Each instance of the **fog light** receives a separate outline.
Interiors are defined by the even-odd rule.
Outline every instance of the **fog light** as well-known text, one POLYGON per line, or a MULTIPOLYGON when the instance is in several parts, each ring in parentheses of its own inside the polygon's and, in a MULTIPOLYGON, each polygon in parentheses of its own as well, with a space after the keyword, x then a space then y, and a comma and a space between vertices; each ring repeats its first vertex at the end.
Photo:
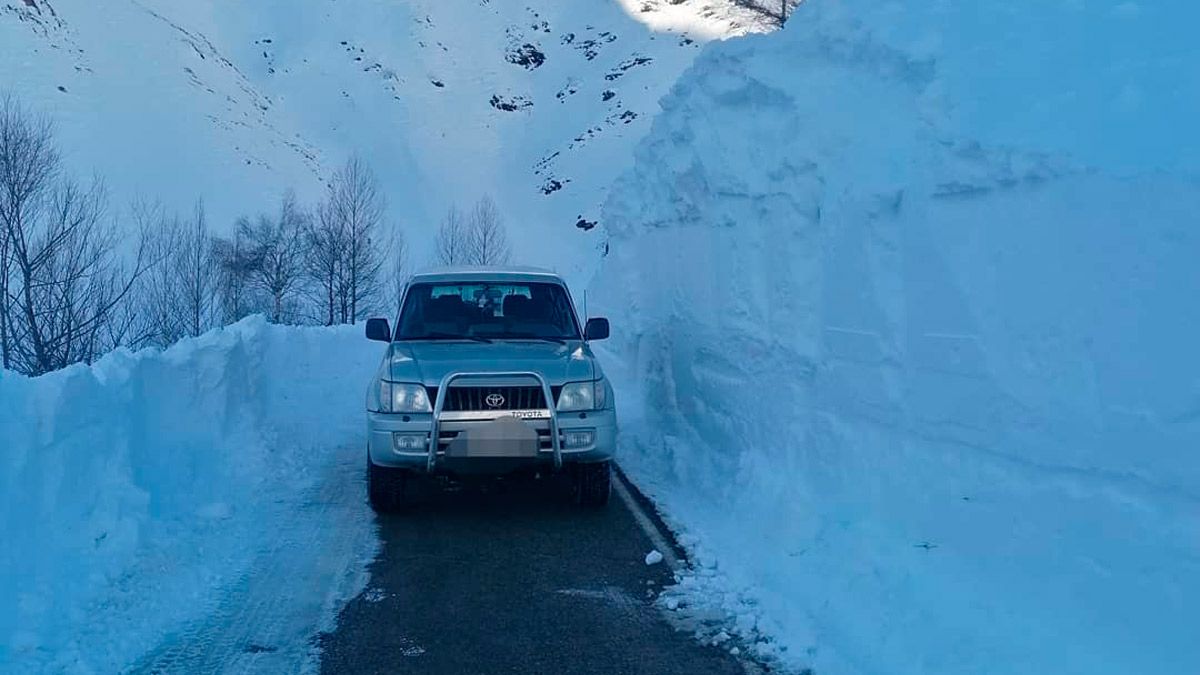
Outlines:
POLYGON ((413 452, 424 451, 426 443, 426 434, 416 434, 394 433, 394 450, 397 452, 413 452))
POLYGON ((592 445, 595 440, 595 432, 592 428, 582 430, 573 430, 565 431, 563 437, 563 444, 565 448, 572 449, 586 447, 592 445))

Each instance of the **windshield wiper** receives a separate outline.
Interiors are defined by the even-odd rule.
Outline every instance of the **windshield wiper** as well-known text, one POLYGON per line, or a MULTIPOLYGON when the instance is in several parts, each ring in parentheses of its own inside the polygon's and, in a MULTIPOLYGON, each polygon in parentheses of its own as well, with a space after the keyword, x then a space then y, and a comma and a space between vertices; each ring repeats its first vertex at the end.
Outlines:
POLYGON ((426 340, 464 340, 491 344, 492 340, 488 338, 480 336, 445 333, 436 333, 428 333, 417 337, 407 338, 405 339, 426 340))
POLYGON ((565 345, 567 341, 563 338, 543 336, 531 334, 504 334, 501 339, 544 341, 565 345))

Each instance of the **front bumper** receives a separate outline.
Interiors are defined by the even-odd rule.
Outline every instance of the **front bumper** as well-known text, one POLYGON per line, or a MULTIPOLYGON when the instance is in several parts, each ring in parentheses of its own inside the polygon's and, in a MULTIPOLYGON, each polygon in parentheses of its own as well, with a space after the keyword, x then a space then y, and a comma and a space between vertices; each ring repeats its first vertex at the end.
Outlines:
MULTIPOLYGON (((433 414, 401 414, 367 413, 368 449, 372 463, 382 466, 427 471, 429 435, 431 431, 433 414), (412 450, 397 450, 396 436, 423 435, 423 448, 412 450)), ((615 411, 610 409, 583 413, 559 413, 557 419, 563 464, 609 461, 615 453, 617 425, 615 411), (594 442, 578 447, 566 447, 565 440, 569 433, 594 430, 594 442)), ((524 422, 538 431, 541 442, 536 456, 506 463, 478 461, 480 467, 536 464, 554 467, 554 451, 549 442, 549 420, 529 420, 524 422)), ((466 431, 473 425, 485 423, 505 415, 497 412, 494 417, 479 416, 470 420, 442 420, 439 426, 439 445, 435 467, 444 467, 447 447, 457 435, 466 431)), ((452 463, 460 468, 473 463, 472 459, 457 459, 452 463)))

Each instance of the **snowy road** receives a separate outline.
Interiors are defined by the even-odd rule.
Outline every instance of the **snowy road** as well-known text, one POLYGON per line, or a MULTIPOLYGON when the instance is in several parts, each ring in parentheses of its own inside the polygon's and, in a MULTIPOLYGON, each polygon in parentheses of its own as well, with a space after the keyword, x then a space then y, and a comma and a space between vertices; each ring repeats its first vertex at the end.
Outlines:
POLYGON ((352 597, 364 581, 362 570, 375 550, 370 511, 362 498, 362 451, 349 447, 338 450, 328 472, 294 500, 279 500, 272 505, 275 512, 262 518, 262 523, 289 523, 260 534, 251 563, 219 585, 220 592, 211 594, 198 588, 195 593, 209 598, 197 619, 164 636, 159 645, 126 670, 131 673, 287 673, 312 671, 316 658, 313 635, 326 628, 344 598, 352 597))
POLYGON ((748 668, 723 650, 697 644, 688 633, 676 631, 651 603, 661 586, 673 580, 665 564, 647 566, 643 558, 653 547, 628 507, 615 496, 606 511, 580 511, 559 488, 535 485, 514 487, 504 492, 468 491, 427 496, 413 511, 379 519, 383 550, 371 569, 369 586, 342 611, 336 631, 321 638, 323 673, 744 673, 748 668))

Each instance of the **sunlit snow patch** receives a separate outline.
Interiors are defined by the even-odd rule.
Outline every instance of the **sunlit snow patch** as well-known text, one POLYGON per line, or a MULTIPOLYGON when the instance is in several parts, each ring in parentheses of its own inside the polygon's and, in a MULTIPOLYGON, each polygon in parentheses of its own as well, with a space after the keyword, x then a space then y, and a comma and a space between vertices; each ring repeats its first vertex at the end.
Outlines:
POLYGON ((715 2, 711 0, 618 0, 619 4, 634 18, 655 31, 682 34, 704 41, 723 39, 753 33, 767 32, 778 27, 776 21, 765 12, 741 5, 731 0, 724 2, 715 2))

